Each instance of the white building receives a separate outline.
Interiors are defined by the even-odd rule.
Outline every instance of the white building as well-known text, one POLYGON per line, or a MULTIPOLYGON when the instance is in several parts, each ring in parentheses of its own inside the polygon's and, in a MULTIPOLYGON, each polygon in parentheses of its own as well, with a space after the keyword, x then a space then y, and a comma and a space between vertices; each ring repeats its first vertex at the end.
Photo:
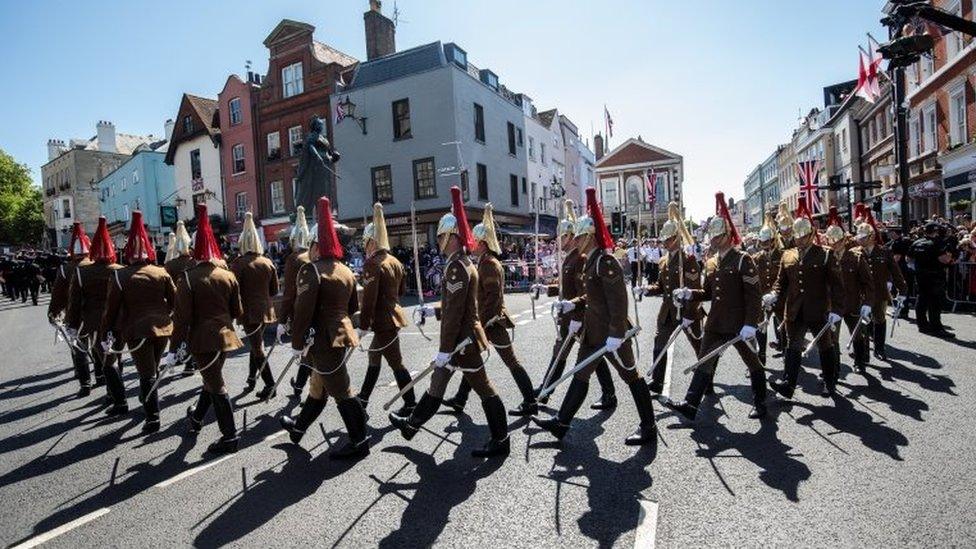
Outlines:
POLYGON ((195 204, 203 202, 207 204, 209 214, 224 217, 224 199, 220 153, 220 139, 219 118, 216 100, 184 94, 181 103, 165 161, 174 167, 175 191, 171 196, 159 197, 160 205, 176 205, 180 219, 193 219, 195 204))
POLYGON ((558 114, 555 108, 539 113, 528 96, 521 94, 526 134, 526 156, 527 174, 530 190, 530 196, 538 199, 541 205, 540 213, 558 215, 558 201, 553 199, 560 193, 553 193, 554 188, 565 189, 566 177, 566 153, 558 114))

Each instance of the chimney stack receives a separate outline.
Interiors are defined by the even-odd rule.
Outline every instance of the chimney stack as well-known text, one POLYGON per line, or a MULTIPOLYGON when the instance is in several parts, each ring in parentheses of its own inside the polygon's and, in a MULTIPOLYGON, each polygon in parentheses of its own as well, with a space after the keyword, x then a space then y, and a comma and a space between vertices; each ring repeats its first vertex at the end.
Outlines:
POLYGON ((370 0, 370 10, 364 13, 364 20, 367 54, 367 60, 385 56, 396 52, 395 41, 395 23, 381 13, 381 0, 370 0))
POLYGON ((594 137, 595 158, 598 162, 604 155, 604 139, 602 135, 598 133, 594 137))
POLYGON ((113 123, 109 121, 99 121, 96 126, 97 132, 97 143, 99 151, 117 153, 118 151, 116 141, 116 136, 115 127, 113 123))
POLYGON ((171 119, 167 119, 164 123, 164 139, 168 141, 171 140, 173 132, 175 126, 175 122, 171 119))
POLYGON ((57 139, 49 139, 47 143, 48 153, 48 161, 53 160, 62 154, 66 149, 64 141, 57 139))

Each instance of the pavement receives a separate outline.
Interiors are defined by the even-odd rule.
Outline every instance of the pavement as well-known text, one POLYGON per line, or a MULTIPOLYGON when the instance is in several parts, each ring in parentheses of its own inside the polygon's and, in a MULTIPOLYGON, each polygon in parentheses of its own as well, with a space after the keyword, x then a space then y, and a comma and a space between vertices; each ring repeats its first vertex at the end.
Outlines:
MULTIPOLYGON (((609 414, 583 409, 561 444, 524 420, 511 419, 512 455, 506 460, 479 461, 468 454, 488 437, 484 414, 474 398, 462 415, 439 414, 409 443, 391 428, 380 405, 397 391, 386 367, 369 406, 372 454, 353 464, 328 460, 327 450, 346 436, 333 402, 298 447, 290 444, 277 419, 299 405, 282 391, 267 405, 241 393, 247 371, 246 354, 233 355, 224 366, 243 443, 239 453, 211 460, 202 453, 218 433, 212 414, 200 435, 187 435, 183 412, 201 390, 198 376, 162 382, 162 431, 143 437, 134 367, 124 367, 131 413, 123 418, 104 417, 101 388, 78 400, 66 344, 56 343, 45 316, 46 295, 39 307, 0 301, 0 543, 6 545, 73 547, 267 546, 495 547, 976 546, 976 406, 976 319, 969 315, 946 314, 958 338, 950 342, 919 334, 912 322, 901 322, 889 346, 889 361, 875 361, 864 376, 851 373, 847 356, 837 399, 820 398, 816 368, 806 367, 793 402, 771 399, 768 419, 750 420, 751 399, 746 368, 734 352, 722 357, 716 377, 716 396, 706 398, 696 423, 689 426, 655 402, 660 435, 657 444, 635 449, 622 443, 639 422, 628 389, 617 379, 618 408, 609 414)), ((532 320, 528 294, 508 296, 508 308, 517 318, 515 350, 537 384, 548 364, 555 332, 547 301, 537 306, 537 319, 532 320)), ((668 392, 681 398, 691 378, 681 371, 694 360, 688 341, 681 337, 671 351, 668 392)), ((419 371, 436 350, 411 326, 400 338, 409 369, 419 371)), ((654 321, 661 300, 647 297, 640 304, 642 369, 649 367, 654 321)), ((520 401, 513 380, 496 355, 488 359, 488 372, 509 409, 520 401)), ((349 364, 355 388, 365 372, 366 354, 356 352, 349 364)), ((279 348, 269 359, 276 376, 289 356, 279 348)), ((770 377, 782 370, 782 358, 770 358, 770 377)), ((549 405, 559 406, 566 388, 560 387, 549 405)), ((426 332, 436 334, 439 325, 431 320, 426 332)), ((589 397, 599 396, 594 380, 589 397)))

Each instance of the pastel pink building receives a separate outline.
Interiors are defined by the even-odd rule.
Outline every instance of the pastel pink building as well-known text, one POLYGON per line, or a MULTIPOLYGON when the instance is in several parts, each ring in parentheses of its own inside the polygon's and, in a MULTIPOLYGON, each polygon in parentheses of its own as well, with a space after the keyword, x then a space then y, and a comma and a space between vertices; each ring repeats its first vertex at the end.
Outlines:
POLYGON ((233 239, 240 231, 245 213, 251 211, 256 219, 261 219, 263 212, 259 211, 261 202, 258 197, 258 171, 257 167, 254 117, 260 76, 248 72, 248 82, 243 81, 236 75, 229 76, 222 91, 218 95, 218 109, 220 121, 221 145, 221 162, 225 202, 224 207, 228 224, 228 231, 233 239))

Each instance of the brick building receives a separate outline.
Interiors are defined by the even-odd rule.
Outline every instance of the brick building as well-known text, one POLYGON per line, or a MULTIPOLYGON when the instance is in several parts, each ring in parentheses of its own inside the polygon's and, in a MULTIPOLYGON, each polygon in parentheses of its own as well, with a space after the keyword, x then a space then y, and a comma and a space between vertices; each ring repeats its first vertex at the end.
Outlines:
MULTIPOLYGON (((973 130, 976 119, 974 88, 976 77, 973 72, 976 61, 976 41, 956 31, 936 38, 933 52, 906 70, 907 99, 910 107, 908 120, 910 184, 909 189, 911 219, 918 220, 937 214, 948 214, 947 210, 970 204, 959 213, 973 215, 973 195, 976 188, 976 144, 973 139, 973 130)), ((973 0, 933 0, 934 5, 946 11, 971 20, 973 16, 973 0)))
POLYGON ((313 39, 314 25, 285 19, 281 21, 263 42, 269 51, 268 69, 257 93, 256 126, 258 186, 256 204, 267 240, 276 240, 276 232, 290 224, 289 214, 294 212, 295 179, 299 161, 299 149, 313 116, 321 117, 325 123, 327 136, 332 140, 333 109, 329 98, 340 78, 340 73, 356 65, 357 59, 313 39))
POLYGON ((245 82, 236 75, 229 76, 222 91, 218 95, 218 112, 222 143, 220 154, 223 177, 226 216, 229 230, 232 235, 240 232, 245 213, 251 211, 257 219, 261 217, 261 203, 258 199, 258 178, 257 145, 255 126, 255 118, 260 77, 249 71, 245 82))

